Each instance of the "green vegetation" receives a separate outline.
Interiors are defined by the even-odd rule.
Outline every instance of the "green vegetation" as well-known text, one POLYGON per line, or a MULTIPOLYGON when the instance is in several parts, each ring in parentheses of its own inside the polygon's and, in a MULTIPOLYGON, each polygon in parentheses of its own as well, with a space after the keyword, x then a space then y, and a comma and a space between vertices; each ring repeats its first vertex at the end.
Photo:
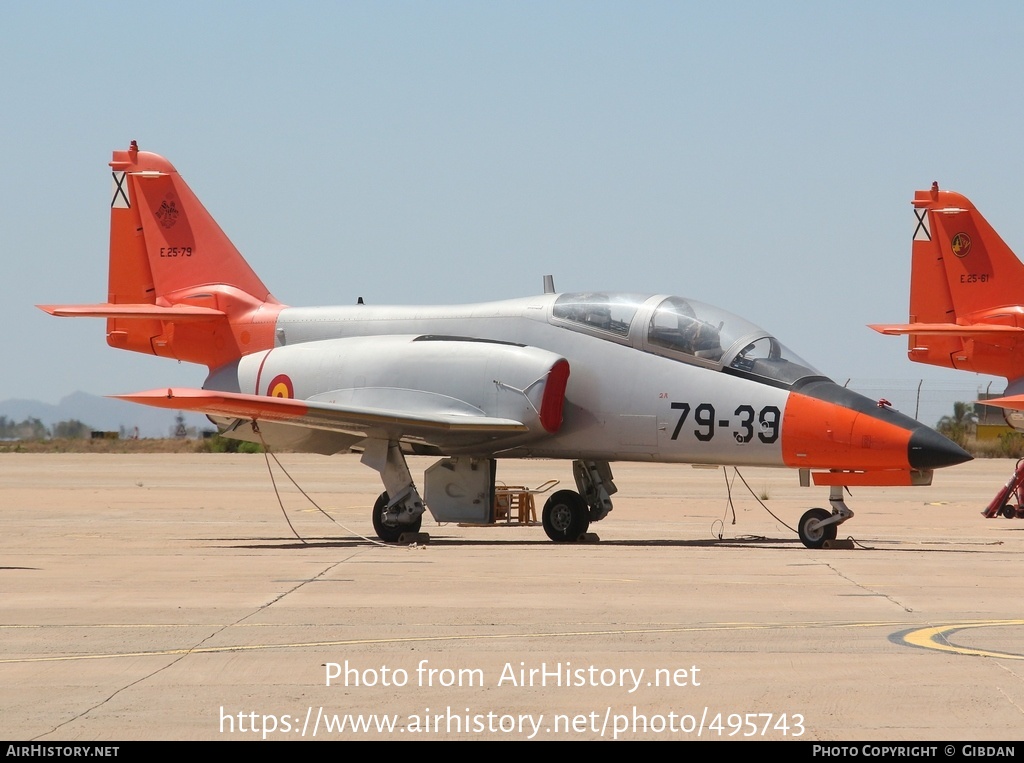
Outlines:
POLYGON ((971 403, 955 402, 952 415, 943 416, 935 426, 936 430, 965 449, 972 455, 979 458, 1024 458, 1024 433, 1013 431, 1001 432, 996 439, 978 439, 979 413, 971 403))
POLYGON ((91 428, 86 424, 76 419, 72 419, 55 423, 51 429, 50 433, 53 438, 72 439, 83 439, 91 436, 91 428))
POLYGON ((262 453, 263 449, 260 444, 242 441, 223 437, 219 435, 214 436, 202 439, 195 448, 195 452, 218 453, 262 453))
POLYGON ((967 443, 966 450, 976 457, 987 458, 1011 458, 1018 459, 1024 457, 1024 433, 1016 432, 1008 432, 1000 435, 997 440, 982 441, 972 440, 967 443))
POLYGON ((50 437, 64 439, 80 439, 89 438, 92 429, 86 424, 76 419, 65 420, 57 423, 51 428, 47 428, 38 418, 29 417, 21 422, 16 422, 0 415, 0 440, 42 440, 50 437))
POLYGON ((958 401, 954 403, 954 409, 953 414, 942 417, 935 427, 937 431, 962 447, 967 448, 969 438, 974 439, 978 417, 974 410, 973 404, 958 401))
POLYGON ((123 426, 119 432, 102 433, 106 436, 93 438, 93 430, 89 425, 74 418, 58 422, 47 428, 40 419, 33 417, 17 422, 0 415, 0 453, 158 453, 181 452, 216 453, 263 453, 262 445, 213 435, 196 440, 196 428, 185 428, 183 417, 178 415, 171 439, 138 439, 130 435, 123 426))

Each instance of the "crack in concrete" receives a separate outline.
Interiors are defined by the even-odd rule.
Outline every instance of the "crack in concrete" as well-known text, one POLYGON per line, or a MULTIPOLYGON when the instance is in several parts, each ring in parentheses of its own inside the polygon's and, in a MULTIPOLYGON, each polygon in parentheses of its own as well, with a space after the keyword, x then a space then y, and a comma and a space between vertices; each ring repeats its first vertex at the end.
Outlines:
POLYGON ((34 737, 29 741, 35 741, 54 733, 65 726, 85 716, 104 705, 120 694, 172 667, 221 633, 243 622, 267 609, 309 583, 315 582, 334 569, 344 563, 363 553, 365 549, 356 552, 345 558, 329 565, 313 578, 304 580, 233 622, 221 626, 193 645, 187 651, 161 667, 115 690, 105 698, 45 732, 34 737))
MULTIPOLYGON (((1024 708, 1019 704, 1001 687, 997 687, 998 691, 1007 699, 1007 701, 1023 715, 1024 715, 1024 708)), ((1024 679, 1009 667, 998 662, 997 665, 1012 676, 1019 682, 1024 681, 1024 679)))
POLYGON ((886 599, 903 610, 908 613, 915 611, 892 596, 886 593, 872 589, 856 581, 833 566, 833 565, 826 562, 825 565, 836 574, 859 588, 874 595, 882 597, 886 599))

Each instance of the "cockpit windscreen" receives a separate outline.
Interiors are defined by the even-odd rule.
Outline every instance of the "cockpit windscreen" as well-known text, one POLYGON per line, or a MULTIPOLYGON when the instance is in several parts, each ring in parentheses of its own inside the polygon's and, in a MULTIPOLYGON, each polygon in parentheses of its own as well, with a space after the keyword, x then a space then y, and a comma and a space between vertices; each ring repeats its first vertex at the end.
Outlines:
MULTIPOLYGON (((651 352, 720 369, 739 374, 764 378, 778 384, 791 385, 807 377, 823 378, 822 374, 761 328, 731 313, 694 300, 673 296, 664 299, 654 308, 646 328, 646 342, 643 347, 651 352)), ((611 338, 628 339, 636 315, 652 295, 609 292, 577 292, 558 295, 551 314, 570 328, 594 330, 611 338)))
POLYGON ((718 308, 681 297, 668 297, 655 308, 648 331, 648 342, 652 345, 684 353, 740 372, 762 377, 789 385, 808 376, 822 377, 822 374, 758 326, 718 308))

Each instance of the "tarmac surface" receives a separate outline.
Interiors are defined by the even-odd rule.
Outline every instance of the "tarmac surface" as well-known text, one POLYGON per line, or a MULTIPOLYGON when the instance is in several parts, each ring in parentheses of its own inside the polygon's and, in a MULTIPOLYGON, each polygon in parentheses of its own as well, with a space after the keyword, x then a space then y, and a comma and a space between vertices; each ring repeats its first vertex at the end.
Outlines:
MULTIPOLYGON (((730 470, 639 464, 613 464, 618 490, 612 515, 592 527, 600 542, 566 545, 549 542, 540 526, 463 527, 423 521, 430 543, 408 548, 373 542, 369 510, 381 488, 377 476, 354 457, 281 456, 284 466, 329 516, 318 511, 274 468, 295 537, 278 506, 262 455, 38 455, 0 454, 0 592, 0 738, 11 740, 252 739, 596 739, 1017 740, 1024 729, 1024 610, 1021 586, 1024 520, 985 519, 979 514, 1014 469, 1012 460, 979 461, 937 472, 931 488, 857 488, 847 502, 857 515, 838 532, 857 541, 853 550, 807 550, 788 527, 810 506, 827 506, 827 488, 800 488, 794 471, 741 468, 742 475, 780 521, 769 515, 730 470), (732 484, 736 524, 727 505, 727 475, 732 484)), ((498 480, 534 486, 552 477, 573 486, 568 462, 503 461, 498 480)))

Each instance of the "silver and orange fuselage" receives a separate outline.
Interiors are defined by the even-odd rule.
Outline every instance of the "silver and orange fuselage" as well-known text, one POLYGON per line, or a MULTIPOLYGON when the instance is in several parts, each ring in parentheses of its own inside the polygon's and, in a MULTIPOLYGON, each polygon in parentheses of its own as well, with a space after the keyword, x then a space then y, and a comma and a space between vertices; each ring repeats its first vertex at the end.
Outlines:
MULTIPOLYGON (((744 321, 730 336, 727 319, 704 323, 716 337, 695 342, 678 338, 678 317, 673 313, 674 344, 654 329, 670 297, 632 295, 629 319, 599 324, 581 312, 559 311, 566 295, 547 294, 529 298, 460 306, 283 308, 277 317, 274 348, 253 353, 211 374, 206 390, 337 403, 351 402, 353 394, 385 403, 398 389, 456 399, 486 414, 527 422, 527 432, 468 443, 464 432, 447 443, 440 434, 421 452, 488 457, 533 457, 716 464, 750 464, 810 469, 819 484, 911 484, 923 472, 969 459, 959 447, 905 415, 844 388, 781 354, 772 357, 770 336, 744 321), (756 359, 742 355, 756 347, 756 359)), ((310 449, 337 453, 356 440, 321 434, 309 441, 310 449)), ((296 431, 284 426, 269 429, 291 447, 303 447, 296 431)))

